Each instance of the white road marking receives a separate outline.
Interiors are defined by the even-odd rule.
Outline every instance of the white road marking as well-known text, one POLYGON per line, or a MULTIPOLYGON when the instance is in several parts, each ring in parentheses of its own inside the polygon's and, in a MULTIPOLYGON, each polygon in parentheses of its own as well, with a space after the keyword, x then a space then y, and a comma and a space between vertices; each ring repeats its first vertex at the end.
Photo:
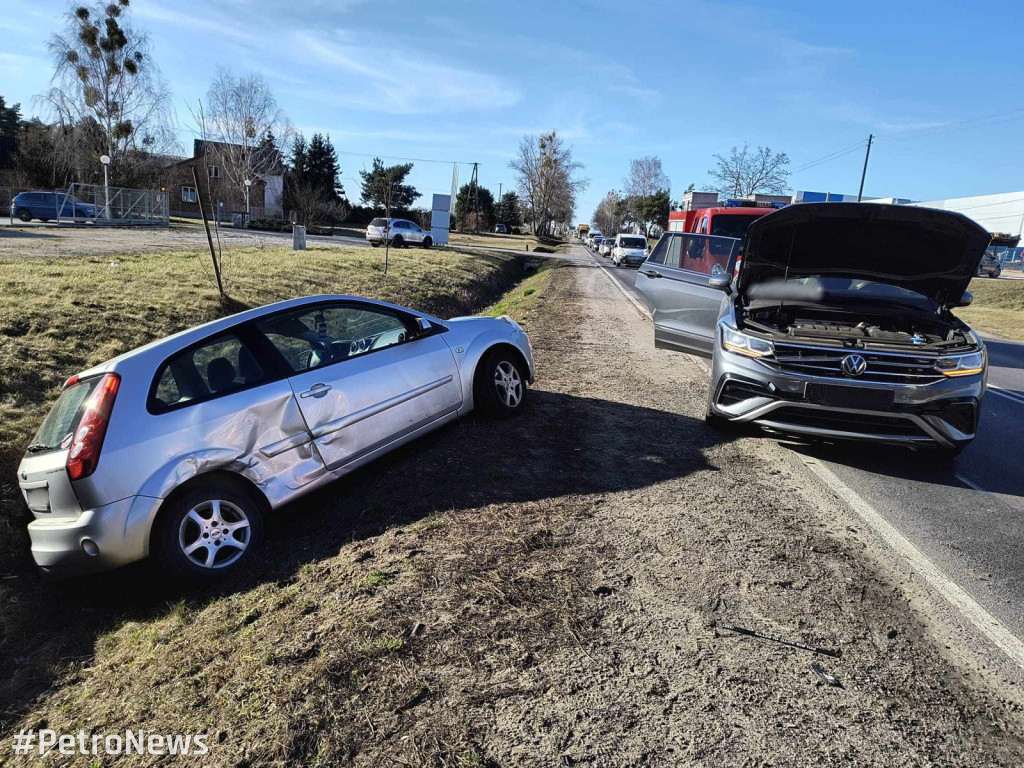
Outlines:
MULTIPOLYGON (((924 580, 998 648, 1002 651, 1016 664, 1024 670, 1024 643, 931 561, 908 539, 904 536, 878 512, 825 466, 816 460, 802 457, 805 465, 813 473, 843 501, 919 574, 924 580)), ((958 476, 967 486, 976 487, 958 476)))
POLYGON ((624 287, 598 259, 583 246, 581 246, 594 263, 602 270, 611 281, 620 291, 646 319, 650 320, 651 318, 649 311, 627 291, 624 287))
POLYGON ((989 384, 987 389, 995 394, 1008 399, 1019 404, 1024 404, 1024 395, 1012 390, 1007 390, 997 386, 989 384))
MULTIPOLYGON (((1024 670, 1024 643, 939 568, 910 541, 869 504, 825 466, 807 457, 801 457, 804 465, 841 499, 867 524, 937 592, 998 648, 1024 670)), ((634 299, 606 268, 587 251, 588 254, 629 301, 650 321, 650 316, 646 309, 634 299)), ((956 478, 971 488, 989 495, 994 495, 957 473, 956 478)), ((704 361, 691 355, 691 359, 707 370, 704 361)), ((990 385, 990 390, 1005 393, 990 385)))

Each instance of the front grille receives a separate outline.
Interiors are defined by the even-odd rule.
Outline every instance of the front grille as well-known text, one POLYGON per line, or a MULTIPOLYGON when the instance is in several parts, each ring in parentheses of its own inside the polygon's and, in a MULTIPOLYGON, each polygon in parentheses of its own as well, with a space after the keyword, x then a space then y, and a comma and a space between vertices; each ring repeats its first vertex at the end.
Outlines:
POLYGON ((944 378, 932 368, 935 358, 895 353, 876 353, 857 349, 843 350, 775 342, 775 358, 765 358, 761 361, 779 371, 806 375, 842 378, 855 382, 859 381, 906 384, 928 384, 944 378), (860 354, 867 362, 867 368, 861 375, 853 377, 843 375, 840 362, 849 354, 860 354))
POLYGON ((783 407, 767 415, 764 419, 783 425, 787 424, 791 425, 869 435, 887 435, 913 437, 927 437, 926 433, 911 420, 895 417, 816 410, 794 407, 783 407))

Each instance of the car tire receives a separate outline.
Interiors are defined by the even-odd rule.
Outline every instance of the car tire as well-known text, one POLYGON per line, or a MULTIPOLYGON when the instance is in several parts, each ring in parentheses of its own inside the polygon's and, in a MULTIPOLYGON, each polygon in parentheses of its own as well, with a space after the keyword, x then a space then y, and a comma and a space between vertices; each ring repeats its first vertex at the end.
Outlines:
POLYGON ((1001 274, 1001 269, 990 273, 990 277, 993 278, 999 278, 1001 274))
POLYGON ((425 249, 430 249, 432 245, 432 239, 429 235, 423 239, 422 246, 425 249))
POLYGON ((391 246, 395 248, 404 248, 404 239, 400 236, 397 235, 392 238, 391 246))
POLYGON ((263 540, 263 520, 258 506, 248 494, 234 484, 216 481, 190 489, 172 499, 169 507, 162 511, 154 527, 151 543, 151 551, 162 570, 181 583, 206 583, 221 579, 234 572, 254 557, 263 540))
POLYGON ((474 377, 474 395, 475 407, 488 416, 506 418, 516 415, 524 408, 527 393, 526 372, 521 370, 522 364, 517 355, 507 349, 497 348, 486 353, 477 367, 474 377))
POLYGON ((380 247, 381 243, 378 241, 370 241, 370 246, 374 248, 376 248, 380 247))
POLYGON ((23 222, 29 222, 32 220, 32 216, 31 211, 27 208, 20 208, 16 210, 16 216, 23 222))

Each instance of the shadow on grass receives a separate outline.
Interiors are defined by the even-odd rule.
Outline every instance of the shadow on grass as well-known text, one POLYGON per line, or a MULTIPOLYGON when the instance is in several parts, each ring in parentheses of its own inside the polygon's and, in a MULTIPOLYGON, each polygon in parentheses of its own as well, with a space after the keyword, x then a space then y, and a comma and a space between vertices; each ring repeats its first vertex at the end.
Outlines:
POLYGON ((288 584, 304 564, 333 558, 348 544, 437 513, 576 495, 595 495, 642 488, 711 468, 702 451, 728 438, 692 418, 644 407, 531 389, 526 411, 513 421, 491 421, 473 416, 437 431, 276 512, 267 521, 267 540, 258 563, 220 586, 187 594, 174 589, 147 562, 70 582, 43 583, 30 573, 20 574, 14 604, 4 606, 0 663, 0 725, 9 727, 75 663, 89 665, 98 636, 128 621, 144 621, 166 615, 170 604, 183 598, 198 609, 226 594, 245 591, 265 583, 288 584))

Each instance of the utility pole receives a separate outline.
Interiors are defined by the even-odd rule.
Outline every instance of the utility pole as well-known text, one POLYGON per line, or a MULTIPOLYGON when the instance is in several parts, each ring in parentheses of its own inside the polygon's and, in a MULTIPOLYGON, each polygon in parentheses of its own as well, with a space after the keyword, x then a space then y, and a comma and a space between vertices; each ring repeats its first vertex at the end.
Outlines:
POLYGON ((861 202, 864 185, 870 152, 873 140, 873 134, 870 134, 867 142, 865 157, 857 200, 857 202, 861 202))
MULTIPOLYGON (((478 188, 479 184, 478 173, 478 163, 473 163, 470 185, 470 189, 473 196, 473 202, 474 224, 472 230, 477 233, 479 232, 479 199, 478 188)), ((467 199, 467 208, 468 210, 470 201, 467 199)))

